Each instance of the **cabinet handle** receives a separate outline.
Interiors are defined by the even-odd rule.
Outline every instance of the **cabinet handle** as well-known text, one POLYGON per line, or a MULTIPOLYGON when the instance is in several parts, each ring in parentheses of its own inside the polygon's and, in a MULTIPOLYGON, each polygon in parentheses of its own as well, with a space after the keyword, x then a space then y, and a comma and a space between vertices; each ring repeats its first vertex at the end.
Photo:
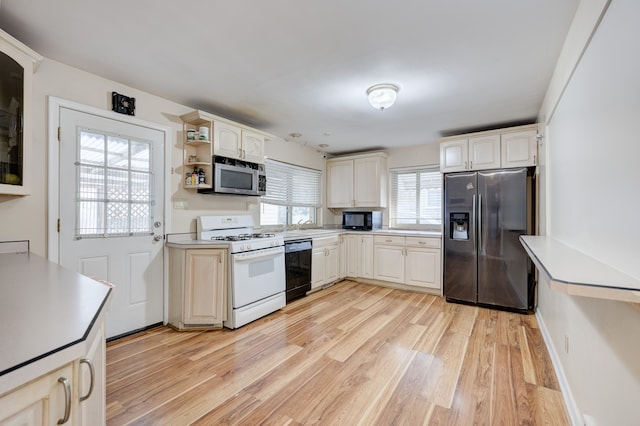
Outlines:
POLYGON ((536 159, 537 161, 537 157, 535 154, 533 157, 533 165, 537 165, 536 159))
POLYGON ((467 163, 465 160, 464 165, 464 169, 467 170, 468 168, 467 167, 467 163))
POLYGON ((63 418, 58 420, 57 423, 59 425, 65 424, 69 420, 71 408, 71 387, 70 383, 68 379, 64 377, 60 377, 57 382, 61 383, 64 387, 65 395, 65 410, 63 418))
POLYGON ((470 161, 469 164, 469 169, 473 169, 473 161, 470 161))
POLYGON ((418 244, 423 245, 425 245, 427 243, 423 241, 419 241, 418 244))
POLYGON ((86 395, 79 398, 80 403, 81 402, 87 400, 91 395, 94 388, 95 376, 95 371, 94 367, 92 363, 89 359, 81 359, 79 364, 86 364, 89 368, 91 381, 90 379, 90 386, 88 391, 86 395))

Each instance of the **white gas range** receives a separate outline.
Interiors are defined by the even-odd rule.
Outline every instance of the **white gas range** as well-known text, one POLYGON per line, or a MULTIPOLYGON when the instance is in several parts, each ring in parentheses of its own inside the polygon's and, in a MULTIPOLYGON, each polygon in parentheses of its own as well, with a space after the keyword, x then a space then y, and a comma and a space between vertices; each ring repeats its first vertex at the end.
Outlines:
POLYGON ((285 286, 284 241, 282 237, 271 234, 259 234, 253 232, 253 217, 248 215, 236 215, 234 216, 201 216, 197 218, 197 239, 215 244, 225 245, 229 248, 228 301, 227 321, 223 325, 229 328, 237 328, 284 307, 286 303, 285 286))

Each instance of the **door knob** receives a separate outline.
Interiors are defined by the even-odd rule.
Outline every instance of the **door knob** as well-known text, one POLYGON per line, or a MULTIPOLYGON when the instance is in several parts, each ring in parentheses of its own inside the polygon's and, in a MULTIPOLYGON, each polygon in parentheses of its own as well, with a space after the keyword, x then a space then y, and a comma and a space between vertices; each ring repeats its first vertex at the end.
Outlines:
POLYGON ((157 222, 154 222, 153 226, 156 228, 158 228, 163 224, 159 221, 155 221, 157 222))
POLYGON ((155 234, 153 238, 154 241, 161 241, 163 238, 164 237, 160 234, 155 234))

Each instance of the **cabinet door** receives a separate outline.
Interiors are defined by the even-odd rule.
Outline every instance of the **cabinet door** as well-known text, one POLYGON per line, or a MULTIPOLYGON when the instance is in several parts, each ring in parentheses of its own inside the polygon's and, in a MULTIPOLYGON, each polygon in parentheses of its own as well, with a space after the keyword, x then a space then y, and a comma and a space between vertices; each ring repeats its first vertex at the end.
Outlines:
POLYGON ((325 282, 330 283, 336 281, 339 277, 339 249, 338 245, 334 245, 326 248, 325 271, 325 282))
POLYGON ((226 272, 226 250, 216 249, 195 249, 186 251, 185 266, 184 299, 184 324, 219 324, 225 319, 224 310, 225 304, 226 272))
POLYGON ((379 157, 367 157, 363 158, 355 159, 353 168, 354 176, 353 196, 354 200, 355 207, 386 207, 387 203, 386 196, 386 161, 379 157))
POLYGON ((354 177, 353 164, 353 160, 341 160, 337 161, 327 161, 327 206, 330 208, 336 208, 353 207, 353 181, 354 177))
POLYGON ((380 280, 399 283, 403 283, 404 279, 404 247, 399 246, 375 245, 374 248, 374 278, 380 280))
POLYGON ((347 253, 347 236, 341 235, 339 238, 339 249, 338 260, 339 266, 338 279, 344 279, 347 275, 348 254, 347 253))
POLYGON ((503 168, 535 166, 537 162, 537 141, 536 137, 537 133, 534 129, 528 131, 509 133, 501 135, 501 165, 503 168))
POLYGON ((241 129, 223 122, 214 122, 214 130, 213 153, 216 155, 232 158, 241 159, 242 154, 241 135, 241 129))
POLYGON ((346 276, 355 278, 360 276, 359 269, 360 262, 361 242, 361 238, 355 235, 347 235, 347 265, 346 276))
POLYGON ((451 172, 464 171, 468 169, 468 139, 461 139, 459 140, 454 140, 440 143, 440 169, 442 173, 451 172))
POLYGON ((259 133, 242 130, 242 158, 247 161, 263 164, 264 162, 264 135, 259 133))
POLYGON ((313 289, 318 288, 326 283, 325 276, 325 266, 326 260, 325 251, 325 247, 322 247, 313 249, 312 254, 312 264, 311 287, 313 289))
POLYGON ((412 247, 406 247, 406 253, 405 276, 405 283, 409 285, 438 289, 441 287, 440 268, 440 249, 427 249, 412 247))
POLYGON ((85 425, 104 425, 106 421, 105 417, 106 403, 106 373, 105 369, 106 361, 106 344, 104 332, 104 323, 96 326, 97 332, 93 338, 88 351, 85 355, 79 362, 79 410, 80 424, 85 425))
POLYGON ((68 424, 76 424, 75 412, 77 400, 73 396, 74 379, 72 363, 37 379, 22 387, 5 395, 0 398, 0 426, 53 425, 64 419, 65 413, 69 413, 68 424), (69 386, 65 392, 65 385, 59 381, 60 377, 66 379, 69 386), (71 405, 67 405, 66 392, 69 392, 69 401, 71 405))
POLYGON ((500 152, 500 135, 493 135, 489 136, 479 137, 469 139, 469 170, 480 170, 496 168, 500 168, 501 161, 500 152))
POLYGON ((374 259, 373 246, 374 248, 373 240, 373 236, 366 235, 361 237, 362 241, 361 245, 360 260, 360 277, 367 278, 373 278, 374 273, 373 266, 374 259))

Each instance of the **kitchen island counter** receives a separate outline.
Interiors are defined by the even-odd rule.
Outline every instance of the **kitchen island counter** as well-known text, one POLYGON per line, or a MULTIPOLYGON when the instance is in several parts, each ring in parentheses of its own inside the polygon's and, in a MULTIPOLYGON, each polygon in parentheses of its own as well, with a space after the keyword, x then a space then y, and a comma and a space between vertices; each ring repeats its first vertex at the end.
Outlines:
POLYGON ((57 366, 81 357, 86 350, 84 343, 101 317, 111 292, 111 287, 58 265, 32 253, 9 253, 0 255, 0 269, 2 276, 0 287, 0 388, 0 395, 49 371, 57 366))

